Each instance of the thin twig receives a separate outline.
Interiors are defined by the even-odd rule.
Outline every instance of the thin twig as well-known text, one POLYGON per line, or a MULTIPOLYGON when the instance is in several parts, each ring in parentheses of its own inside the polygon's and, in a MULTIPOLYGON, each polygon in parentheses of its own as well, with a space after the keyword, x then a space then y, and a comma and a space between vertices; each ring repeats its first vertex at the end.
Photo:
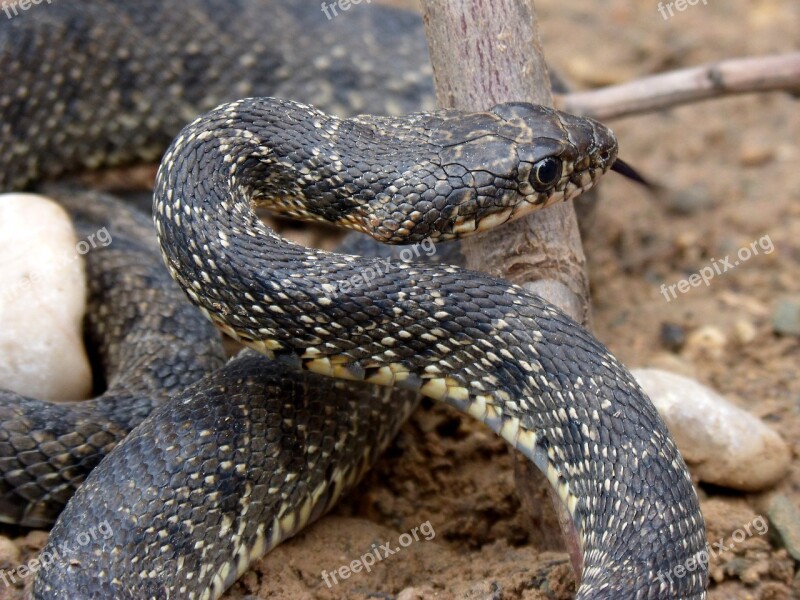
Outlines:
POLYGON ((800 52, 786 54, 726 60, 695 67, 668 72, 609 87, 557 96, 555 101, 556 107, 568 112, 605 120, 664 109, 687 103, 724 96, 756 92, 785 91, 800 93, 800 52))

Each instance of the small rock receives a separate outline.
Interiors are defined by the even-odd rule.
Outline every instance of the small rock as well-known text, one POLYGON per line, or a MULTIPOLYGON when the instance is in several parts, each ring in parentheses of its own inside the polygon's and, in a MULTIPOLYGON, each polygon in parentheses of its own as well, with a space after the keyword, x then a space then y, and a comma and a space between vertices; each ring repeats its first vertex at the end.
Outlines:
POLYGON ((800 296, 790 296, 779 299, 772 313, 772 323, 773 329, 777 334, 791 336, 800 336, 800 296))
POLYGON ((661 324, 660 333, 661 344, 667 349, 675 352, 680 351, 686 342, 686 333, 684 327, 678 324, 664 322, 661 324))
POLYGON ((4 536, 0 536, 0 568, 7 568, 10 566, 18 564, 20 559, 20 551, 18 546, 10 539, 4 536))
POLYGON ((800 562, 800 510, 790 499, 783 495, 776 495, 771 502, 767 513, 773 529, 782 545, 796 561, 800 562))
POLYGON ((706 482, 743 491, 759 491, 777 483, 787 472, 790 462, 790 449, 782 438, 759 419, 732 404, 719 394, 691 379, 656 369, 635 369, 633 374, 666 422, 686 462, 697 477, 706 482))
POLYGON ((691 252, 689 251, 699 252, 700 242, 699 236, 696 232, 689 230, 680 232, 676 237, 674 241, 676 248, 682 252, 691 252))
POLYGON ((761 166, 773 160, 774 156, 774 150, 771 146, 760 143, 750 143, 741 149, 739 160, 742 166, 751 167, 761 166))
POLYGON ((91 368, 83 343, 82 321, 85 312, 86 290, 83 263, 78 252, 78 242, 69 217, 60 206, 46 198, 29 194, 5 194, 0 197, 0 279, 3 283, 0 289, 0 382, 0 389, 8 389, 24 395, 54 401, 86 399, 92 388, 91 368))
POLYGON ((739 343, 743 345, 751 343, 757 337, 757 330, 755 326, 752 322, 741 319, 734 324, 734 331, 736 339, 739 343))
POLYGON ((24 537, 17 540, 17 542, 22 549, 35 553, 40 551, 45 545, 49 536, 48 532, 41 530, 32 530, 24 537))
POLYGON ((715 203, 714 199, 704 186, 696 188, 682 189, 674 189, 667 187, 661 187, 656 189, 656 197, 659 203, 666 207, 673 214, 686 216, 696 214, 707 210, 713 207, 715 203))
POLYGON ((695 357, 704 355, 716 359, 720 359, 723 355, 728 342, 727 336, 718 328, 714 326, 708 325, 699 328, 691 332, 687 337, 685 348, 686 353, 690 356, 695 357))
POLYGON ((397 596, 395 600, 421 600, 428 597, 430 595, 435 594, 434 590, 428 586, 423 587, 411 587, 403 589, 397 596))

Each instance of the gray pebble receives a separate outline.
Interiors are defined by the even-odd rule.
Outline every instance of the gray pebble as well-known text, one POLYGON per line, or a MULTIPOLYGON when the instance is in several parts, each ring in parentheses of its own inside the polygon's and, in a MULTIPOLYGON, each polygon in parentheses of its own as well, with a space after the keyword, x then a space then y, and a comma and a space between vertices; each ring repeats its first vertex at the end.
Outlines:
POLYGON ((800 336, 800 296, 788 296, 778 300, 772 314, 772 323, 773 329, 778 335, 795 336, 800 336))

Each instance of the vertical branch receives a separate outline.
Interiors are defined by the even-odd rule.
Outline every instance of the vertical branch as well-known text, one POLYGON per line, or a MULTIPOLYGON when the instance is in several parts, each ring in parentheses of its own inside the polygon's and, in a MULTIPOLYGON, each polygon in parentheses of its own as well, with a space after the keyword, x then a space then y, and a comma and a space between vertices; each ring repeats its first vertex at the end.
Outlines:
MULTIPOLYGON (((533 0, 421 0, 435 80, 437 100, 440 107, 476 111, 485 110, 497 103, 522 100, 552 106, 552 91, 537 30, 533 0)), ((585 257, 572 204, 564 203, 533 214, 497 229, 463 240, 462 249, 470 268, 490 273, 527 288, 559 307, 576 320, 585 324, 589 321, 588 279, 585 270, 585 257)), ((580 577, 582 562, 577 536, 568 513, 543 476, 531 462, 515 456, 515 470, 518 493, 538 527, 554 518, 543 513, 541 503, 536 503, 543 487, 549 489, 576 573, 580 577)), ((547 532, 543 531, 540 538, 547 539, 547 532)))

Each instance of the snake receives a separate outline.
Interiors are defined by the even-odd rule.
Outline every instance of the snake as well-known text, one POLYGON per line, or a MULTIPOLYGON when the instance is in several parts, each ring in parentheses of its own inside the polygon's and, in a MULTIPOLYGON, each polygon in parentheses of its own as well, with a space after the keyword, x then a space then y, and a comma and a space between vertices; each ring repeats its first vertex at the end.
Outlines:
POLYGON ((680 577, 663 577, 680 565, 695 564, 706 548, 704 523, 688 470, 663 420, 628 371, 584 328, 531 292, 496 278, 445 264, 404 263, 306 248, 286 240, 259 219, 257 208, 303 220, 329 222, 389 244, 442 243, 491 228, 583 193, 620 162, 612 130, 595 121, 524 102, 506 103, 478 113, 431 109, 429 71, 418 68, 424 45, 419 17, 384 7, 353 5, 353 12, 327 22, 314 6, 238 0, 114 2, 93 0, 36 5, 0 26, 0 55, 7 72, 0 86, 0 189, 22 189, 83 169, 161 158, 153 195, 152 220, 112 197, 87 191, 54 191, 82 233, 106 226, 115 241, 85 256, 90 295, 85 327, 102 377, 94 400, 57 405, 0 391, 0 516, 7 522, 39 527, 55 521, 32 585, 32 598, 217 598, 261 556, 323 515, 365 474, 422 396, 447 403, 481 421, 543 470, 571 516, 583 554, 577 598, 705 599, 708 571, 701 565, 680 577), (218 330, 249 348, 225 363, 218 330), (363 50, 371 46, 392 47, 395 54, 385 61, 363 50))

